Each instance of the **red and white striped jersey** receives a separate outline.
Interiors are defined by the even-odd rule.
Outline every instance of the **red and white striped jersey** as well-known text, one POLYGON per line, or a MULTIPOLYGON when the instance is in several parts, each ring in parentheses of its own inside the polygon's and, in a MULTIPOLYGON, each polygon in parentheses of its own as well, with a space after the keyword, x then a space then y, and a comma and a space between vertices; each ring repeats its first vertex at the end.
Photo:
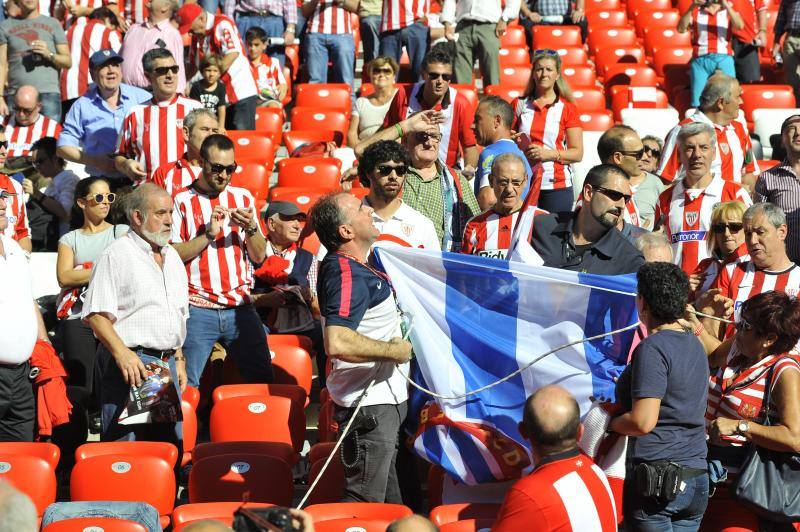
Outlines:
POLYGON ((383 0, 382 9, 381 32, 400 30, 414 23, 415 21, 427 19, 430 12, 430 0, 383 0))
MULTIPOLYGON (((116 3, 119 9, 120 14, 129 24, 133 24, 145 22, 149 14, 149 11, 146 0, 118 0, 114 1, 109 1, 109 3, 116 3)), ((180 60, 177 57, 176 60, 180 60)))
POLYGON ((348 35, 352 33, 350 12, 341 7, 333 0, 319 0, 312 16, 307 26, 307 33, 340 34, 344 34, 348 35))
POLYGON ((713 257, 706 258, 699 263, 693 274, 705 276, 703 283, 698 289, 694 291, 694 298, 698 297, 711 288, 719 273, 726 265, 734 263, 740 263, 749 261, 750 257, 745 243, 743 243, 724 260, 719 260, 713 257))
MULTIPOLYGON (((561 151, 567 149, 566 138, 566 131, 570 128, 581 128, 579 113, 575 104, 560 98, 553 103, 542 108, 538 106, 533 98, 522 98, 514 101, 513 105, 516 116, 514 126, 515 131, 527 134, 531 140, 531 144, 541 145, 549 149, 561 151)), ((570 166, 554 161, 542 162, 543 171, 541 185, 541 190, 551 190, 568 188, 572 186, 572 171, 570 166)))
POLYGON ((8 220, 8 224, 3 234, 17 241, 30 235, 26 206, 24 202, 23 190, 21 184, 17 181, 4 174, 0 174, 0 190, 5 190, 13 195, 6 199, 6 216, 8 220))
POLYGON ((192 166, 188 160, 185 153, 180 160, 163 164, 156 169, 151 176, 150 180, 167 191, 171 195, 173 199, 181 192, 196 180, 202 171, 202 167, 192 166))
POLYGON ((684 175, 684 171, 680 163, 677 148, 677 135, 681 126, 693 122, 704 122, 715 128, 717 145, 715 158, 710 169, 716 175, 720 175, 724 180, 741 183, 743 174, 748 173, 758 174, 760 170, 756 161, 752 154, 752 143, 746 127, 743 123, 737 120, 726 126, 715 125, 702 111, 697 110, 694 114, 682 121, 670 131, 665 140, 657 174, 665 180, 672 181, 684 175))
POLYGON ((260 64, 256 65, 250 64, 251 70, 256 81, 259 92, 268 89, 276 92, 279 85, 283 85, 287 83, 281 65, 277 58, 267 56, 266 54, 262 54, 260 64))
POLYGON ((98 20, 88 20, 73 25, 66 34, 72 60, 72 67, 61 71, 61 95, 62 101, 74 99, 85 94, 92 80, 89 68, 89 58, 96 52, 100 50, 110 48, 119 53, 121 46, 121 38, 119 33, 115 30, 107 28, 103 22, 98 20))
POLYGON ((692 11, 692 23, 693 53, 694 57, 717 53, 718 54, 732 55, 731 40, 731 23, 726 9, 721 7, 714 15, 702 8, 697 8, 692 11))
POLYGON ((223 15, 213 15, 209 13, 206 34, 200 37, 196 35, 192 37, 192 49, 189 60, 199 68, 200 63, 205 56, 211 54, 223 57, 232 53, 237 53, 238 55, 226 72, 222 74, 221 81, 225 84, 228 103, 232 104, 249 97, 257 95, 257 88, 255 78, 251 70, 247 54, 243 47, 242 40, 237 27, 233 20, 223 15))
POLYGON ((32 144, 38 140, 45 137, 58 137, 62 128, 59 123, 47 117, 40 112, 39 116, 33 124, 29 126, 25 126, 17 125, 16 118, 13 114, 5 119, 2 124, 8 144, 7 157, 16 157, 29 155, 32 144))
MULTIPOLYGON (((76 6, 92 8, 92 10, 108 5, 108 0, 71 0, 71 3, 76 6)), ((69 29, 73 24, 82 23, 89 21, 88 16, 75 17, 70 13, 68 9, 64 9, 64 28, 69 29)))
MULTIPOLYGON (((469 220, 465 228, 461 253, 500 259, 506 259, 511 246, 514 229, 518 221, 521 210, 506 215, 502 215, 490 209, 476 216, 469 220)), ((533 217, 548 212, 534 207, 533 217)), ((528 234, 526 238, 529 242, 532 235, 528 234)))
POLYGON ((124 121, 117 145, 117 153, 131 159, 137 160, 142 166, 148 177, 161 165, 180 159, 185 150, 182 128, 183 118, 194 109, 202 107, 201 103, 176 94, 171 100, 157 103, 152 100, 146 103, 135 106, 130 109, 124 121))
MULTIPOLYGON (((215 304, 226 306, 236 306, 251 303, 250 293, 253 282, 253 268, 247 255, 244 230, 225 221, 222 230, 203 252, 186 264, 189 281, 189 298, 198 297, 215 304)), ((204 233, 205 226, 211 219, 211 213, 217 205, 230 209, 237 208, 253 209, 255 202, 250 192, 243 188, 229 186, 218 196, 213 198, 200 193, 193 187, 186 189, 178 194, 174 200, 172 235, 172 243, 186 242, 204 233)))
POLYGON ((715 175, 705 189, 685 189, 684 180, 680 180, 661 194, 656 205, 655 216, 656 223, 663 225, 672 245, 675 263, 688 275, 694 272, 700 262, 710 256, 705 240, 706 234, 710 229, 712 212, 715 205, 722 202, 737 200, 743 202, 748 206, 752 205, 752 200, 746 190, 739 184, 723 180, 715 175))
POLYGON ((515 483, 507 493, 497 519, 492 528, 492 532, 515 532, 532 529, 547 531, 586 531, 615 532, 617 528, 616 506, 609 482, 605 474, 590 458, 576 450, 552 457, 549 461, 545 459, 531 474, 515 483))

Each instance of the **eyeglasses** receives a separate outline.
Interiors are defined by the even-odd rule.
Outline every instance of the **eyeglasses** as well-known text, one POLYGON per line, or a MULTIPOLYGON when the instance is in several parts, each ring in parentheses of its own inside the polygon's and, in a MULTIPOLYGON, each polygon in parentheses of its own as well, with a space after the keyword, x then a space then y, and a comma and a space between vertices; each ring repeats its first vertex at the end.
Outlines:
POLYGON ((6 190, 0 190, 0 200, 4 200, 4 201, 9 199, 12 197, 17 195, 16 193, 10 192, 6 190))
POLYGON ((541 55, 553 56, 557 56, 558 54, 559 53, 555 50, 551 49, 538 49, 534 51, 534 56, 541 55))
POLYGON ((658 149, 645 145, 643 149, 645 153, 649 153, 652 157, 659 158, 662 152, 658 149))
POLYGON ((408 167, 405 165, 394 166, 384 165, 377 165, 376 170, 381 177, 386 177, 390 175, 394 171, 398 177, 403 176, 407 173, 408 167))
POLYGON ((595 187, 596 191, 600 192, 613 201, 616 202, 623 199, 626 205, 632 198, 632 196, 621 192, 603 187, 595 187))
POLYGON ((440 141, 442 137, 441 134, 420 132, 415 133, 415 138, 417 142, 426 142, 430 140, 440 141))
POLYGON ((110 204, 114 203, 116 197, 116 193, 111 193, 103 194, 100 193, 92 195, 86 197, 87 200, 93 200, 95 203, 100 204, 106 202, 110 204))
POLYGON ((215 174, 221 174, 225 171, 228 175, 232 175, 238 167, 238 164, 234 162, 233 164, 227 166, 217 163, 208 163, 211 172, 215 174))
POLYGON ((719 234, 724 234, 727 228, 730 232, 732 234, 740 232, 743 228, 743 223, 739 222, 731 222, 727 223, 716 223, 711 226, 713 232, 719 234))
POLYGON ((372 75, 383 74, 391 75, 394 74, 394 70, 390 67, 385 67, 383 68, 374 68, 370 71, 372 75))
POLYGON ((641 160, 644 154, 644 148, 641 149, 636 151, 620 151, 619 153, 623 154, 624 155, 633 157, 637 160, 641 160))
POLYGON ((754 327, 750 322, 745 319, 743 315, 740 315, 740 319, 739 320, 735 325, 737 329, 744 331, 750 331, 754 329, 754 327))
POLYGON ((177 74, 179 70, 178 65, 174 65, 170 66, 155 67, 150 71, 158 76, 163 76, 170 72, 173 74, 177 74))
POLYGON ((0 141, 0 148, 4 149, 8 147, 9 143, 8 140, 3 140, 5 141, 0 141))
POLYGON ((430 80, 435 80, 440 78, 440 77, 446 82, 450 82, 452 78, 452 74, 433 72, 428 72, 428 76, 430 80))
POLYGON ((37 107, 36 107, 29 109, 19 107, 15 107, 14 109, 15 113, 22 115, 30 115, 36 112, 37 111, 37 107))

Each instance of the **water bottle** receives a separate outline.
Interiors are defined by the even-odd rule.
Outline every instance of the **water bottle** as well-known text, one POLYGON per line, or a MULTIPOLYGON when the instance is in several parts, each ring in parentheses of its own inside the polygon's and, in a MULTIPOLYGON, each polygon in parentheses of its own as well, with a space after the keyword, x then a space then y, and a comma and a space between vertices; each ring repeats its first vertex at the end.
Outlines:
POLYGON ((285 44, 285 39, 282 37, 271 37, 267 39, 267 44, 269 47, 276 46, 284 46, 285 44))
POLYGON ((782 55, 780 51, 777 51, 773 56, 773 58, 777 68, 782 68, 783 66, 783 59, 782 55))

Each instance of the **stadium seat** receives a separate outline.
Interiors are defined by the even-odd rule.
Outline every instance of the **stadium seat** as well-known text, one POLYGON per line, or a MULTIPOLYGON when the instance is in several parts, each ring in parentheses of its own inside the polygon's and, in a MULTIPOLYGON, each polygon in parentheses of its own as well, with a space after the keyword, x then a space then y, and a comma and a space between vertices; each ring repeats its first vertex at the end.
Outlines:
MULTIPOLYGON (((770 140, 773 135, 780 135, 780 129, 783 121, 790 116, 798 113, 797 108, 786 108, 782 109, 771 108, 767 109, 754 109, 752 113, 753 123, 753 133, 758 136, 763 150, 764 157, 768 159, 772 157, 772 153, 773 149, 770 140)), ((2 454, 2 444, 0 444, 0 454, 2 454)), ((761 168, 762 172, 765 169, 761 168)))
POLYGON ((323 388, 320 392, 320 407, 317 424, 318 432, 318 442, 330 442, 335 441, 338 429, 338 425, 333 419, 333 413, 334 407, 327 388, 323 388))
POLYGON ((0 458, 12 455, 20 455, 37 457, 45 460, 54 471, 58 464, 60 457, 60 448, 55 444, 44 442, 0 442, 0 458))
POLYGON ((334 519, 351 518, 372 520, 370 519, 384 519, 390 522, 400 518, 409 516, 413 514, 412 510, 406 506, 399 504, 369 502, 365 503, 349 502, 351 503, 335 503, 310 505, 306 507, 306 511, 311 515, 314 520, 315 524, 321 522, 334 519))
POLYGON ((84 444, 78 447, 75 452, 75 459, 77 463, 87 459, 100 456, 120 456, 153 457, 162 459, 172 467, 177 463, 178 455, 178 450, 176 446, 170 443, 151 441, 120 441, 116 442, 93 442, 84 444))
POLYGON ((270 201, 289 201, 296 204, 302 211, 307 213, 310 208, 316 201, 321 196, 329 192, 329 189, 322 189, 315 187, 313 190, 306 187, 274 187, 270 192, 270 201))
POLYGON ((306 457, 311 465, 312 464, 319 460, 326 459, 328 455, 332 452, 335 445, 335 442, 321 442, 315 444, 311 446, 309 451, 306 457))
POLYGON ((55 502, 57 485, 55 470, 49 461, 39 456, 18 454, 0 454, 0 481, 7 481, 18 490, 26 494, 32 501, 36 507, 38 516, 41 516, 49 504, 55 502))
POLYGON ((646 8, 635 14, 634 24, 638 36, 643 37, 645 28, 676 28, 681 15, 677 9, 671 9, 660 11, 651 11, 646 8))
POLYGON ((426 492, 428 499, 429 508, 434 508, 442 504, 444 478, 446 474, 443 468, 438 465, 431 465, 428 470, 426 492))
MULTIPOLYGON (((345 475, 343 466, 341 462, 340 454, 337 451, 337 456, 334 457, 312 492, 308 499, 307 504, 314 505, 332 503, 338 503, 341 499, 344 492, 345 484, 345 475)), ((325 456, 311 463, 308 475, 308 481, 309 487, 319 476, 327 456, 325 456)), ((329 445, 334 445, 332 441, 329 445)))
POLYGON ((501 48, 505 48, 513 46, 527 46, 524 27, 519 26, 509 26, 504 34, 500 38, 500 44, 501 48))
POLYGON ((287 187, 302 187, 306 186, 320 188, 338 189, 340 185, 341 171, 341 160, 331 157, 318 157, 316 158, 286 158, 278 162, 278 186, 287 187))
POLYGON ((212 442, 229 441, 271 441, 291 444, 297 453, 301 452, 305 436, 305 417, 302 407, 287 397, 267 395, 253 395, 228 398, 220 401, 215 401, 210 415, 210 436, 212 442))
POLYGON ((291 113, 291 130, 329 130, 340 132, 345 138, 348 130, 349 114, 340 111, 328 109, 322 109, 314 107, 294 107, 291 113))
POLYGON ((645 64, 645 54, 643 49, 638 46, 607 46, 598 50, 595 56, 595 63, 598 72, 605 76, 606 69, 615 64, 645 64))
POLYGON ((299 44, 293 44, 295 45, 285 47, 286 64, 290 69, 292 80, 296 79, 299 72, 299 66, 300 62, 299 55, 299 44))
POLYGON ((310 130, 291 130, 283 133, 283 142, 290 156, 296 149, 305 144, 319 142, 334 142, 339 146, 343 145, 345 134, 339 131, 324 129, 314 129, 310 130))
POLYGON ((183 419, 182 431, 183 439, 183 447, 182 445, 183 454, 181 458, 181 467, 185 466, 191 462, 192 456, 192 450, 194 449, 197 439, 197 434, 198 428, 196 410, 187 400, 181 400, 183 419))
MULTIPOLYGON (((476 110, 479 102, 479 98, 474 86, 471 84, 451 84, 450 86, 456 89, 457 93, 465 97, 473 113, 476 110)), ((524 65, 527 67, 528 65, 524 65)))
POLYGON ((248 492, 248 501, 287 506, 291 505, 293 492, 293 479, 290 466, 277 457, 255 454, 236 454, 234 455, 215 455, 204 458, 194 463, 189 475, 188 488, 190 503, 236 501, 242 501, 248 492))
POLYGON ((321 245, 319 241, 318 237, 315 231, 308 232, 310 233, 302 234, 300 239, 299 244, 301 248, 306 250, 316 256, 319 249, 321 245))
POLYGON ((301 347, 310 353, 313 353, 313 345, 311 339, 307 336, 296 334, 270 334, 268 337, 268 343, 270 347, 280 345, 288 345, 301 347))
POLYGON ((530 77, 532 69, 530 66, 518 66, 514 67, 505 67, 500 70, 500 85, 517 86, 526 86, 530 77))
POLYGON ((790 85, 751 85, 745 84, 741 86, 743 91, 742 96, 743 103, 742 107, 750 130, 753 130, 753 111, 757 109, 775 109, 796 108, 794 93, 790 85))
POLYGON ((622 5, 620 0, 586 0, 585 5, 585 10, 587 13, 590 12, 606 10, 617 10, 621 9, 622 5))
POLYGON ((256 110, 256 122, 255 131, 266 133, 275 147, 280 144, 284 120, 284 113, 282 109, 274 107, 258 107, 256 110))
MULTIPOLYGON (((99 455, 86 458, 77 462, 71 473, 70 486, 71 501, 122 501, 145 502, 153 506, 160 513, 162 526, 168 526, 176 494, 176 483, 172 465, 160 457, 143 455, 112 455, 99 455)), ((128 443, 147 443, 145 442, 124 442, 128 443)))
POLYGON ((312 376, 312 366, 310 354, 304 349, 300 347, 283 345, 269 346, 273 370, 275 377, 275 384, 284 384, 300 386, 305 391, 307 396, 311 394, 312 376))
POLYGON ((265 204, 269 194, 269 184, 271 169, 259 162, 249 160, 241 159, 238 161, 238 166, 231 179, 230 185, 247 189, 254 197, 258 211, 265 204))
POLYGON ((691 46, 683 46, 679 47, 663 48, 653 53, 653 66, 659 76, 666 77, 671 75, 676 66, 685 67, 691 61, 693 52, 691 46))
POLYGON ((511 103, 515 99, 522 96, 526 86, 490 85, 485 88, 484 91, 486 95, 496 95, 511 103))
POLYGON ((624 47, 637 45, 637 38, 635 30, 630 27, 602 27, 600 28, 590 28, 588 32, 587 44, 590 54, 594 55, 596 51, 604 47, 611 46, 622 46, 624 47))
POLYGON ((565 47, 560 47, 556 49, 562 63, 562 68, 569 66, 581 65, 582 66, 588 64, 588 56, 586 50, 580 46, 569 46, 565 47))
POLYGON ((668 99, 665 92, 654 87, 627 87, 619 85, 614 87, 617 91, 612 91, 611 102, 612 111, 616 121, 621 121, 621 109, 628 108, 664 109, 668 107, 668 99))
POLYGON ((594 68, 587 65, 572 65, 562 68, 562 76, 568 83, 570 87, 574 89, 578 87, 593 87, 596 85, 597 79, 594 68))
POLYGON ((122 519, 103 517, 86 517, 84 518, 78 518, 66 519, 52 523, 43 528, 41 532, 77 532, 81 531, 88 532, 147 532, 147 529, 141 524, 134 521, 122 519))
POLYGON ((566 46, 574 46, 579 47, 583 46, 580 29, 576 26, 561 26, 539 25, 532 25, 532 32, 533 50, 550 49, 555 49, 566 46))
POLYGON ((190 386, 187 386, 185 390, 182 395, 182 400, 186 401, 196 410, 199 404, 200 398, 200 393, 198 388, 190 386))
POLYGON ((573 91, 572 92, 576 105, 581 112, 594 111, 605 111, 606 106, 605 96, 601 88, 581 88, 573 91))
POLYGON ((197 445, 192 452, 192 458, 195 462, 211 456, 220 455, 256 454, 275 457, 281 459, 291 467, 298 462, 298 457, 292 446, 286 443, 278 442, 254 441, 232 441, 228 442, 207 442, 197 445))
POLYGON ((613 115, 610 111, 604 110, 602 111, 589 111, 580 113, 579 117, 583 131, 605 131, 614 125, 613 115))
POLYGON ((350 84, 324 83, 306 83, 297 85, 295 99, 294 103, 295 107, 308 107, 320 109, 334 109, 349 114, 352 108, 351 89, 350 84))
POLYGON ((667 10, 673 8, 671 0, 626 0, 626 7, 628 18, 632 20, 636 13, 644 10, 659 11, 667 10))
POLYGON ((634 108, 622 108, 620 114, 622 123, 635 129, 640 137, 652 135, 662 139, 666 137, 670 130, 681 120, 678 111, 673 108, 652 109, 634 108))
POLYGON ((445 524, 439 527, 440 532, 489 532, 495 520, 493 519, 466 519, 445 524))
POLYGON ((691 32, 680 33, 674 28, 654 27, 656 28, 644 28, 644 45, 647 55, 652 57, 656 50, 669 47, 691 47, 691 32))
POLYGON ((372 520, 349 518, 342 518, 316 523, 314 525, 316 532, 384 532, 391 521, 380 519, 372 520))
POLYGON ((306 392, 302 387, 291 384, 283 384, 250 383, 246 384, 237 384, 216 386, 212 394, 212 398, 215 403, 223 400, 238 397, 265 395, 269 396, 284 397, 290 399, 293 403, 302 408, 304 404, 306 396, 306 392))
POLYGON ((628 21, 625 11, 619 10, 600 10, 602 11, 587 12, 586 15, 588 26, 592 28, 611 27, 615 27, 619 28, 628 26, 628 21))
POLYGON ((637 64, 616 64, 608 67, 605 72, 604 79, 604 86, 606 91, 609 91, 611 86, 620 85, 625 85, 645 87, 656 87, 658 82, 658 77, 656 72, 650 66, 637 64))
MULTIPOLYGON (((214 520, 219 521, 228 526, 232 525, 234 513, 244 504, 240 502, 212 502, 208 503, 200 503, 186 504, 176 507, 172 514, 173 532, 179 532, 194 521, 209 520, 214 520)), ((270 504, 260 503, 247 504, 246 508, 261 508, 274 506, 270 504)))
POLYGON ((500 504, 486 503, 464 503, 462 504, 451 504, 438 506, 433 508, 430 513, 430 518, 433 523, 439 526, 466 519, 486 519, 495 520, 500 509, 500 504))
POLYGON ((527 47, 516 47, 503 48, 499 52, 499 63, 501 68, 509 66, 530 66, 530 54, 527 47))
POLYGON ((270 135, 264 132, 239 130, 238 131, 230 130, 226 134, 235 143, 235 153, 237 161, 248 160, 253 160, 258 161, 267 166, 271 169, 274 159, 275 147, 270 139, 270 135))

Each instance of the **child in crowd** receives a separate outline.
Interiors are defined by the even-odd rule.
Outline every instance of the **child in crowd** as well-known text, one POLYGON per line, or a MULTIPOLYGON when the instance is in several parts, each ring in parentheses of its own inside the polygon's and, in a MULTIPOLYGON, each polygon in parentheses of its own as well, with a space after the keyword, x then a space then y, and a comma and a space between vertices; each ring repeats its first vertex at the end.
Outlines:
POLYGON ((226 85, 220 80, 221 74, 221 70, 219 66, 220 57, 213 55, 208 55, 200 62, 200 71, 202 78, 192 85, 190 92, 190 98, 194 99, 201 102, 205 108, 211 110, 217 114, 218 121, 221 126, 225 124, 226 110, 227 101, 226 96, 226 85))
POLYGON ((287 82, 278 58, 270 57, 264 53, 268 43, 268 37, 262 28, 254 26, 248 29, 245 35, 247 49, 252 71, 258 85, 260 102, 258 106, 267 106, 282 107, 282 102, 287 92, 287 82))

